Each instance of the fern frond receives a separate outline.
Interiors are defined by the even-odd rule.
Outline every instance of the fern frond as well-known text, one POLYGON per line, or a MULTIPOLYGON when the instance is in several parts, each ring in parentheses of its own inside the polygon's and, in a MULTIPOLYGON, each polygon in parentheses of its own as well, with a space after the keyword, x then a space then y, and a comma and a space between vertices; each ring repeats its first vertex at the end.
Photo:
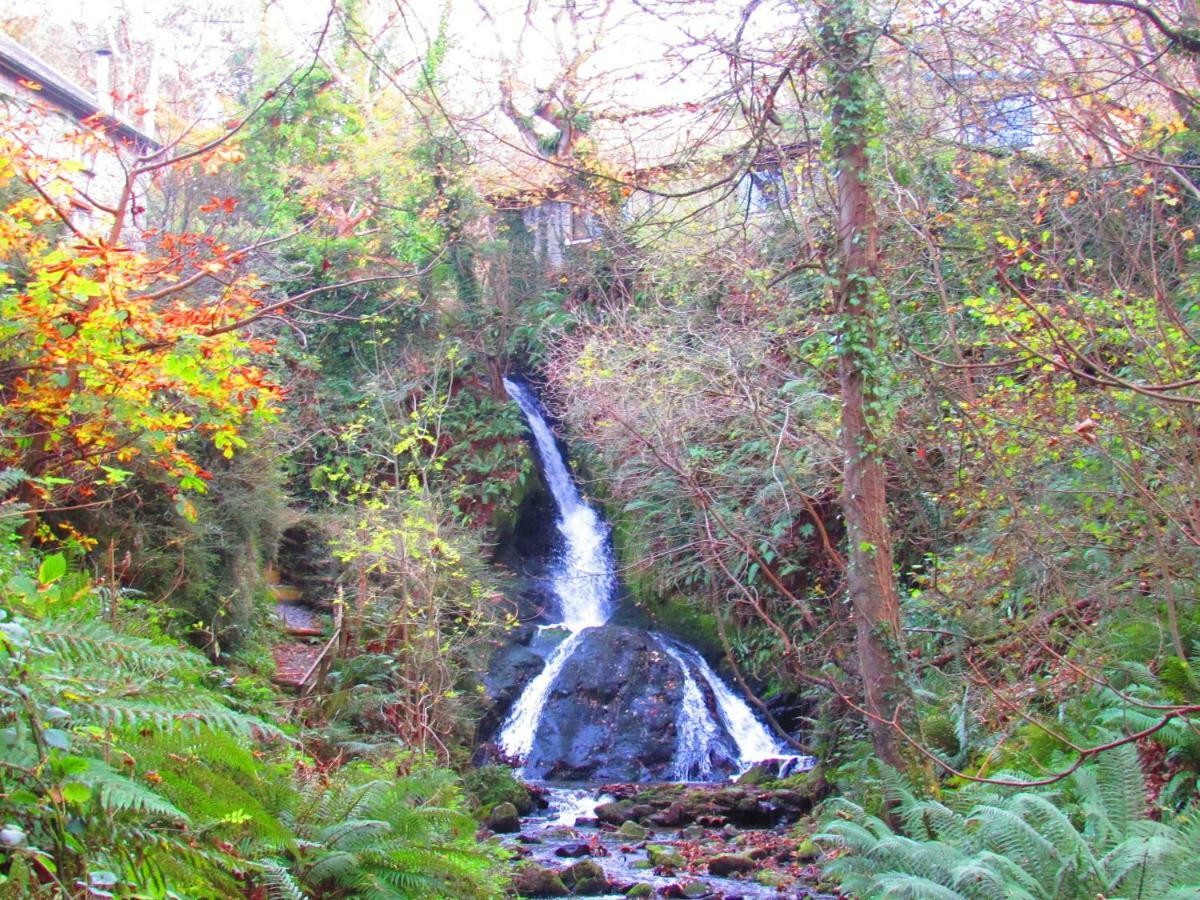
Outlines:
POLYGON ((152 677, 165 673, 201 672, 207 664, 199 655, 176 644, 159 643, 117 631, 107 624, 93 619, 48 617, 43 619, 30 619, 25 623, 31 635, 43 651, 58 658, 55 664, 60 669, 64 663, 88 664, 107 667, 123 672, 133 672, 152 677))
POLYGON ((892 900, 971 900, 955 889, 911 874, 890 872, 879 875, 875 878, 870 896, 892 900))
POLYGON ((270 859, 260 859, 253 864, 260 873, 269 897, 273 900, 308 900, 308 896, 301 888, 288 868, 278 860, 270 859))
POLYGON ((981 838, 988 849, 1007 857, 1040 883, 1052 883, 1059 872, 1061 859, 1053 843, 1042 835, 1016 812, 997 806, 980 806, 973 809, 968 818, 979 825, 981 838))
POLYGON ((100 759, 88 759, 88 767, 79 777, 80 781, 92 787, 99 799, 101 806, 109 813, 137 812, 145 815, 156 816, 182 823, 190 822, 189 817, 168 800, 142 784, 118 773, 100 759))
POLYGON ((7 467, 0 470, 0 500, 8 494, 15 490, 22 484, 28 480, 29 476, 24 470, 14 467, 7 467))

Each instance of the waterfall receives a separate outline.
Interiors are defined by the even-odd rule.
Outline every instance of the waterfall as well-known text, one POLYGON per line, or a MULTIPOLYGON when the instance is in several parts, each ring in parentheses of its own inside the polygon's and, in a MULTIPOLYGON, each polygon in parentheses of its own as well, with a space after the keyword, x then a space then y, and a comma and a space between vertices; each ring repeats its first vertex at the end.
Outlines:
POLYGON ((563 540, 563 551, 553 573, 553 589, 561 605, 562 623, 572 632, 604 624, 611 614, 611 604, 616 585, 615 570, 609 543, 607 526, 592 508, 584 502, 559 450, 554 435, 545 418, 537 398, 523 385, 505 379, 504 384, 509 395, 522 409, 534 437, 545 480, 558 509, 557 528, 563 540))
POLYGON ((712 760, 714 753, 719 752, 722 735, 720 728, 710 713, 704 696, 693 675, 693 668, 680 650, 660 635, 655 635, 667 654, 671 656, 681 668, 684 681, 683 695, 677 718, 677 743, 674 762, 674 777, 681 781, 696 781, 708 779, 712 774, 712 760))
MULTIPOLYGON (((697 672, 712 692, 722 724, 736 745, 739 764, 743 770, 757 762, 768 759, 780 759, 793 761, 793 766, 810 764, 811 758, 789 752, 781 742, 773 736, 751 710, 746 702, 731 690, 711 668, 701 654, 689 647, 656 635, 664 647, 683 667, 689 681, 694 684, 690 671, 697 672)), ((686 727, 690 733, 699 736, 706 764, 710 754, 716 747, 710 731, 690 722, 686 727)), ((680 751, 677 755, 676 767, 688 771, 688 765, 697 766, 695 759, 700 747, 685 747, 681 739, 680 751)), ((686 700, 689 690, 685 684, 685 704, 680 713, 681 723, 690 712, 686 700)), ((707 775, 704 766, 699 766, 701 776, 707 775)), ((703 706, 703 713, 707 715, 707 707, 703 706)), ((682 724, 679 736, 684 736, 682 724)))
POLYGON ((558 513, 556 525, 562 539, 562 551, 552 570, 552 589, 558 601, 563 624, 571 634, 547 657, 545 667, 526 687, 502 726, 498 739, 499 747, 511 758, 524 759, 532 748, 541 714, 554 682, 581 641, 585 629, 605 624, 609 617, 616 581, 607 527, 593 509, 584 502, 559 450, 556 440, 537 399, 527 387, 505 378, 504 383, 507 393, 520 406, 533 435, 545 481, 552 494, 558 513))
MULTIPOLYGON (((556 504, 560 551, 550 567, 551 586, 567 637, 550 652, 541 671, 526 685, 502 725, 496 742, 508 757, 524 762, 533 750, 540 723, 554 684, 580 646, 610 619, 617 583, 607 524, 581 496, 536 395, 524 385, 505 378, 504 385, 510 397, 520 406, 533 436, 544 479, 556 504)), ((676 716, 673 776, 679 780, 708 780, 735 767, 745 768, 762 759, 788 757, 804 765, 808 758, 789 756, 743 701, 716 674, 696 650, 658 634, 649 636, 677 664, 682 676, 682 695, 676 716)))

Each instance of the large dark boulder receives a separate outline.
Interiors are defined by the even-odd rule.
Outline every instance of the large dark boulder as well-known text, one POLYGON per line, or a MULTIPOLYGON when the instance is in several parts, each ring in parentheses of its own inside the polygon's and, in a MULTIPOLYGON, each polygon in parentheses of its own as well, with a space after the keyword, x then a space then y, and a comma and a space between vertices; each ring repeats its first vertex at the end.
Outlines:
POLYGON ((683 675, 679 666, 648 632, 616 625, 589 630, 561 672, 548 697, 534 744, 525 764, 525 775, 533 779, 628 781, 641 782, 671 779, 676 746, 676 719, 683 691, 683 675))

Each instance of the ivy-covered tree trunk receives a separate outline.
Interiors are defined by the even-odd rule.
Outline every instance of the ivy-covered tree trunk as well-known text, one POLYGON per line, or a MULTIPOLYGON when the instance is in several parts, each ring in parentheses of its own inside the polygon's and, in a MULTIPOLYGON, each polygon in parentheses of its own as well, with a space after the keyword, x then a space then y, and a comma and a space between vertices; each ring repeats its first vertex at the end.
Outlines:
POLYGON ((856 656, 876 755, 894 766, 901 762, 898 733, 889 723, 894 719, 902 688, 899 667, 901 641, 898 594, 893 572, 893 556, 887 518, 886 472, 870 419, 875 408, 879 361, 876 319, 880 314, 875 214, 866 180, 869 167, 870 101, 869 47, 872 35, 859 0, 834 0, 820 4, 818 30, 829 87, 829 149, 836 172, 837 201, 836 220, 837 233, 835 298, 838 321, 838 371, 842 406, 843 490, 841 501, 848 537, 847 586, 856 625, 856 656))

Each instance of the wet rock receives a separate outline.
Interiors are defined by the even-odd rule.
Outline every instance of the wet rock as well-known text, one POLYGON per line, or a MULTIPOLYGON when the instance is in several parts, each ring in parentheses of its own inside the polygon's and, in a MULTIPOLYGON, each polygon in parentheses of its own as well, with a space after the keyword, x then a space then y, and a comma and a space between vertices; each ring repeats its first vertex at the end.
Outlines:
POLYGON ((761 885, 773 888, 781 888, 786 887, 792 883, 793 879, 786 875, 777 871, 769 869, 764 869, 755 874, 755 881, 761 885))
POLYGON ((719 854, 708 861, 708 870, 711 875, 724 877, 729 875, 745 873, 754 871, 758 866, 757 862, 747 854, 719 854))
POLYGON ((756 763, 739 776, 736 780, 736 784, 760 785, 803 776, 806 771, 805 767, 812 764, 799 757, 765 759, 756 763))
POLYGON ((556 848, 554 852, 556 856, 570 858, 576 858, 592 855, 592 846, 585 842, 566 844, 556 848))
POLYGON ((741 785, 662 784, 651 787, 632 785, 611 785, 605 788, 616 800, 597 809, 603 819, 617 824, 634 818, 641 823, 677 828, 699 822, 721 822, 743 827, 765 828, 794 822, 809 812, 814 799, 806 793, 788 788, 741 785), (651 814, 643 816, 633 815, 648 808, 651 814))
POLYGON ((705 833, 705 829, 699 825, 691 825, 682 829, 679 833, 681 838, 687 840, 698 840, 704 837, 705 833))
POLYGON ((602 822, 614 825, 621 825, 632 819, 631 810, 634 805, 631 800, 619 800, 597 805, 595 809, 597 818, 602 822))
POLYGON ((565 869, 562 874, 562 881, 575 895, 580 896, 602 895, 608 892, 609 884, 604 872, 600 865, 591 860, 582 860, 565 869))
MULTIPOLYGON (((537 653, 521 643, 515 642, 501 647, 493 656, 487 672, 482 679, 485 694, 489 702, 489 707, 479 727, 479 736, 484 737, 492 735, 499 727, 504 716, 528 683, 544 668, 545 660, 537 653)), ((522 635, 527 642, 529 636, 522 635)))
POLYGON ((650 830, 632 820, 629 820, 622 823, 615 833, 624 839, 636 842, 645 840, 649 836, 650 830))
POLYGON ((489 814, 487 823, 489 828, 496 833, 515 833, 520 831, 520 822, 518 810, 514 804, 507 802, 496 804, 489 814))
POLYGON ((520 896, 532 898, 568 896, 569 891, 557 872, 533 862, 524 862, 516 870, 512 879, 512 886, 520 896))
POLYGON ((810 837, 807 837, 798 845, 795 851, 795 858, 804 862, 810 862, 816 860, 822 855, 820 850, 814 843, 810 837))
POLYGON ((517 839, 522 844, 542 844, 544 840, 534 835, 520 834, 517 839))
POLYGON ((646 897, 650 897, 654 894, 654 889, 652 885, 645 883, 636 883, 625 894, 626 897, 639 898, 646 897))
POLYGON ((648 844, 646 848, 649 860, 654 867, 664 867, 674 869, 682 867, 686 864, 684 857, 672 848, 666 846, 654 844, 648 844))
POLYGON ((525 763, 525 771, 533 778, 646 782, 672 778, 676 739, 676 716, 682 698, 683 680, 681 668, 646 631, 622 626, 589 629, 559 676, 549 694, 535 743, 525 763))
POLYGON ((659 891, 663 897, 674 898, 707 898, 716 896, 711 888, 702 882, 691 882, 670 884, 659 891))

